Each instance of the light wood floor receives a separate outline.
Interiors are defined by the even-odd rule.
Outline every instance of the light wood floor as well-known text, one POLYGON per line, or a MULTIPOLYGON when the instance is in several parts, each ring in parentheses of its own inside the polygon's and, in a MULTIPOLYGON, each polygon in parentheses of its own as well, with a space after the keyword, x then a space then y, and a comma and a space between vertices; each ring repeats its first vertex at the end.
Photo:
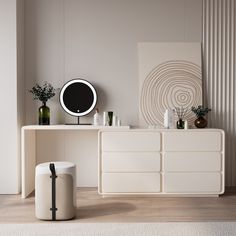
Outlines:
MULTIPOLYGON (((229 189, 223 196, 214 198, 195 198, 159 197, 103 197, 97 194, 97 188, 80 188, 77 192, 77 215, 75 219, 67 222, 96 222, 94 223, 103 222, 159 222, 182 221, 236 221, 236 189, 229 189)), ((41 223, 45 221, 40 221, 35 218, 34 209, 34 195, 26 199, 22 199, 20 195, 0 195, 0 223, 30 223, 37 222, 41 223)))

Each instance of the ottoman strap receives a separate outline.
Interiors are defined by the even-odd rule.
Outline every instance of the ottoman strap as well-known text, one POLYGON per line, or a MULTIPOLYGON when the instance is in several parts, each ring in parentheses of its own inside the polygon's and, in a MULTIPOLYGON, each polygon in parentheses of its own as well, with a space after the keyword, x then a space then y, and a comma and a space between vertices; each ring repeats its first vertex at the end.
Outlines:
POLYGON ((55 221, 56 219, 56 210, 57 212, 56 203, 56 178, 57 178, 55 170, 55 165, 52 163, 50 163, 49 168, 51 172, 51 174, 50 178, 52 179, 52 208, 51 206, 50 211, 52 211, 52 220, 55 221))

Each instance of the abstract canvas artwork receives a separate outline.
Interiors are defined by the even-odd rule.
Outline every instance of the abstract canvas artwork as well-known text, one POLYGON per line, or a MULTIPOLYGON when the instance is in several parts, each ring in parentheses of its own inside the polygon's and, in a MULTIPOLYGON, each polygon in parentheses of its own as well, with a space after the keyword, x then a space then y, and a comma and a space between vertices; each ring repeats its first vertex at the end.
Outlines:
POLYGON ((201 43, 138 43, 139 61, 139 80, 140 84, 139 99, 139 115, 140 125, 154 125, 158 127, 163 127, 165 109, 175 109, 175 107, 182 107, 187 109, 184 119, 188 121, 191 126, 196 118, 194 114, 190 111, 192 106, 197 106, 202 104, 202 83, 201 60, 201 43))

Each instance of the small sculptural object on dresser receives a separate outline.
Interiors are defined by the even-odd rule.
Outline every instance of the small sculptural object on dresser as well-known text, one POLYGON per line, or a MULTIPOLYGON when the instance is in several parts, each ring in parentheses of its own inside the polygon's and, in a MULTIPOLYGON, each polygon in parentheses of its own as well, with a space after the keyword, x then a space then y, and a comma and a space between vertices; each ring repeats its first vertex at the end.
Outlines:
POLYGON ((192 107, 192 111, 196 114, 197 118, 194 123, 197 128, 203 128, 207 127, 207 119, 205 119, 205 117, 210 110, 211 112, 211 109, 206 107, 205 109, 202 105, 200 105, 196 108, 197 107, 192 107))
POLYGON ((34 100, 38 100, 42 102, 42 106, 39 107, 38 114, 39 115, 38 119, 39 125, 50 125, 50 109, 46 104, 47 101, 54 96, 55 96, 55 90, 52 85, 46 82, 42 85, 44 86, 41 86, 37 84, 30 90, 28 91, 33 94, 33 98, 34 100))
POLYGON ((101 124, 101 117, 99 111, 99 110, 97 107, 94 115, 93 118, 93 125, 96 126, 100 126, 101 124))
POLYGON ((173 129, 175 127, 174 122, 174 114, 175 110, 173 109, 166 109, 164 116, 164 127, 167 129, 173 129))

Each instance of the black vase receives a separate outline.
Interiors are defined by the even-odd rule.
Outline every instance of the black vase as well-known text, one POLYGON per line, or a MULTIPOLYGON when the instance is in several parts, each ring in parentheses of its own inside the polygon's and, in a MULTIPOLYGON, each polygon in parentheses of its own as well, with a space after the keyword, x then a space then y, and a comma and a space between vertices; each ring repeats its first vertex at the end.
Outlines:
POLYGON ((177 129, 184 129, 184 121, 181 119, 179 119, 176 124, 177 125, 177 129))
POLYGON ((112 111, 108 111, 108 122, 109 126, 112 126, 113 112, 112 111))
POLYGON ((39 125, 50 125, 50 108, 46 106, 46 102, 43 102, 43 104, 40 108, 39 106, 39 125))
POLYGON ((202 116, 201 116, 197 118, 194 123, 197 128, 205 128, 207 125, 207 120, 202 116))

